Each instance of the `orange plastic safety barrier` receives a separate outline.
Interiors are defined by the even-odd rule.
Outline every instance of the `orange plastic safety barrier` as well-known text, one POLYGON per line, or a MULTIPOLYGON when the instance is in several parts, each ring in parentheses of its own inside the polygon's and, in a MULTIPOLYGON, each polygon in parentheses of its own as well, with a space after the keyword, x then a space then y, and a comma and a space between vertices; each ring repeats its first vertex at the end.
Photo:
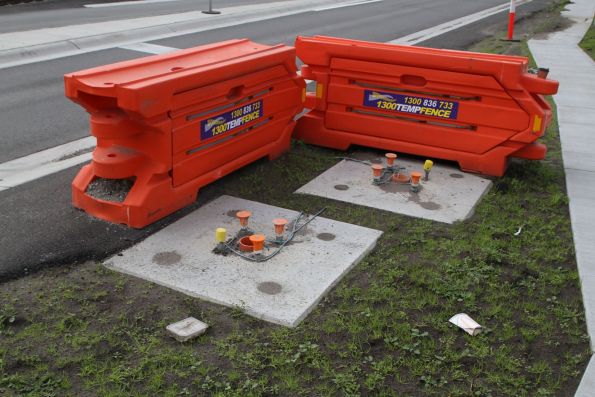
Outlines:
POLYGON ((297 73, 295 62, 295 49, 284 45, 266 46, 245 39, 228 41, 86 70, 65 75, 65 89, 67 97, 84 107, 90 114, 91 133, 98 139, 92 162, 81 170, 72 183, 73 205, 99 218, 141 228, 193 202, 200 188, 245 165, 263 157, 273 159, 289 149, 295 116, 303 110, 305 83, 297 73), (89 194, 89 185, 100 179, 128 181, 133 184, 122 202, 114 201, 89 194))
POLYGON ((313 109, 298 121, 294 136, 308 143, 344 150, 353 144, 457 161, 463 170, 498 176, 504 174, 509 158, 543 159, 547 149, 535 141, 542 135, 552 116, 550 107, 542 96, 557 93, 558 82, 541 78, 528 72, 528 60, 522 57, 485 54, 376 43, 319 36, 296 38, 297 56, 303 61, 302 76, 317 82, 316 93, 308 93, 305 107, 313 109))

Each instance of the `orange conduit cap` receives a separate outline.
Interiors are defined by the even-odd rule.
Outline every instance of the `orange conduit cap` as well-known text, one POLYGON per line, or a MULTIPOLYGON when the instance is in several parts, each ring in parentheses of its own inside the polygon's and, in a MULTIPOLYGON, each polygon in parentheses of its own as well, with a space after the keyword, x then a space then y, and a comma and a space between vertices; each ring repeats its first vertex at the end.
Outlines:
POLYGON ((382 172, 384 169, 384 167, 380 164, 372 164, 371 169, 372 167, 373 175, 375 178, 379 178, 382 174, 382 172))
POLYGON ((265 237, 265 236, 261 234, 257 234, 255 235, 251 235, 249 238, 253 245, 253 249, 255 252, 260 251, 262 251, 264 247, 265 237))
POLYGON ((273 220, 273 223, 275 230, 276 235, 282 235, 284 232, 285 226, 287 225, 288 221, 287 219, 283 218, 277 218, 273 220))
POLYGON ((413 171, 412 173, 411 171, 411 181, 412 185, 418 185, 420 181, 422 174, 422 173, 417 171, 413 171))
POLYGON ((397 154, 393 153, 386 153, 385 156, 387 160, 387 165, 389 166, 393 166, 394 163, 396 158, 397 158, 397 154))
POLYGON ((254 246, 251 240, 250 241, 250 236, 245 236, 239 240, 239 244, 238 244, 241 251, 246 252, 252 252, 254 248, 254 246))
POLYGON ((236 213, 236 217, 239 219, 241 227, 245 227, 248 225, 248 221, 249 217, 253 214, 249 211, 239 211, 236 213))
POLYGON ((394 174, 392 177, 393 182, 398 183, 408 183, 410 179, 410 178, 407 174, 401 173, 397 173, 399 174, 394 174))

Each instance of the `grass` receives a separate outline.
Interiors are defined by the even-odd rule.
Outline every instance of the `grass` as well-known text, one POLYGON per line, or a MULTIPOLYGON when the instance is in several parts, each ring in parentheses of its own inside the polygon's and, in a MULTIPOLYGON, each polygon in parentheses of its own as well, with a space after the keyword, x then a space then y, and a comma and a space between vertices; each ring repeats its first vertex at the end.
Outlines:
MULTIPOLYGON (((292 330, 247 317, 239 310, 213 305, 144 281, 107 270, 96 262, 50 269, 0 285, 0 395, 15 396, 300 396, 572 396, 590 354, 571 233, 557 125, 553 121, 542 141, 550 148, 546 160, 537 162, 519 161, 512 164, 505 177, 497 179, 471 219, 451 226, 291 192, 334 164, 339 153, 294 142, 291 152, 274 162, 258 162, 204 189, 201 198, 229 194, 287 208, 314 211, 326 205, 326 217, 385 231, 376 248, 338 284, 300 326, 292 330), (163 327, 190 314, 212 325, 209 332, 195 341, 181 344, 166 336, 163 327), (464 311, 484 326, 484 332, 473 338, 448 323, 449 316, 464 311), (520 236, 513 235, 523 225, 520 236)), ((497 43, 490 39, 476 45, 492 52, 495 45, 503 45, 497 52, 526 51, 526 43, 497 43)))
POLYGON ((595 23, 592 23, 590 27, 581 41, 578 45, 595 61, 595 23))

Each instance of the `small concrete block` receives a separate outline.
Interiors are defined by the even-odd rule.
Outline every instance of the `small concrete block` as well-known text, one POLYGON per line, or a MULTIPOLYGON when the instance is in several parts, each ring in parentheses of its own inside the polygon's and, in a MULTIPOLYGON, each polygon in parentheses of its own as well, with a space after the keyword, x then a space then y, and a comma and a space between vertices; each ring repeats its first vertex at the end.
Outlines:
POLYGON ((252 215, 249 219, 249 227, 257 233, 274 236, 273 218, 295 219, 298 212, 228 196, 221 196, 134 246, 107 260, 105 264, 109 268, 148 280, 198 298, 240 309, 248 314, 274 323, 292 327, 297 326, 335 284, 374 247, 382 232, 376 230, 318 217, 304 227, 278 255, 265 262, 252 262, 235 255, 222 256, 211 252, 216 245, 215 231, 218 227, 227 229, 229 237, 233 236, 241 229, 236 214, 239 210, 251 211, 252 215))
POLYGON ((205 333, 208 328, 208 325, 192 317, 189 317, 185 319, 175 323, 169 324, 166 328, 167 333, 174 338, 180 342, 184 342, 191 339, 196 337, 205 333))
MULTIPOLYGON (((474 174, 465 173, 450 165, 444 165, 436 160, 428 181, 421 181, 421 190, 417 193, 412 192, 409 185, 391 183, 381 186, 372 185, 372 172, 369 165, 347 160, 343 160, 297 190, 296 193, 315 195, 410 216, 448 223, 469 218, 481 197, 488 191, 492 184, 490 180, 474 174)), ((420 159, 403 158, 399 156, 395 164, 405 168, 406 175, 415 170, 422 171, 424 161, 420 159)), ((372 153, 361 154, 358 159, 384 164, 384 158, 372 153)))

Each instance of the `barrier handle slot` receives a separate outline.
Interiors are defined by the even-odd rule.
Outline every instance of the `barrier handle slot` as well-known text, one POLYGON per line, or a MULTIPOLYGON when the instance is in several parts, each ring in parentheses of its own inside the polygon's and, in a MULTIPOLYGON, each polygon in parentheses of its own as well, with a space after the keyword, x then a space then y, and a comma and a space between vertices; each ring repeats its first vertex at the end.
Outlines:
POLYGON ((242 85, 240 86, 236 86, 231 88, 228 93, 227 95, 227 99, 229 100, 233 100, 237 99, 241 97, 245 87, 242 85))

